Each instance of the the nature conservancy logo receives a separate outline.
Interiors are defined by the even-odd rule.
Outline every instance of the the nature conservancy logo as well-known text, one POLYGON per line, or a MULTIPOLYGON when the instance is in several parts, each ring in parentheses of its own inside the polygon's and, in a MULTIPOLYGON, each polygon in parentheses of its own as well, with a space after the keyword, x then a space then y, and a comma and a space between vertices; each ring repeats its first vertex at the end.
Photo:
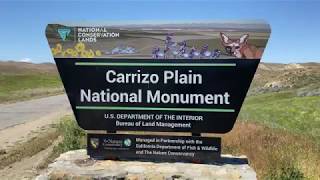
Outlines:
POLYGON ((93 149, 97 149, 99 146, 99 139, 97 138, 90 138, 90 144, 93 149))
POLYGON ((57 30, 60 37, 63 41, 65 41, 69 35, 71 31, 71 29, 69 28, 58 28, 58 30, 57 30))
POLYGON ((123 141, 124 146, 129 147, 130 147, 132 143, 130 139, 128 138, 123 141))

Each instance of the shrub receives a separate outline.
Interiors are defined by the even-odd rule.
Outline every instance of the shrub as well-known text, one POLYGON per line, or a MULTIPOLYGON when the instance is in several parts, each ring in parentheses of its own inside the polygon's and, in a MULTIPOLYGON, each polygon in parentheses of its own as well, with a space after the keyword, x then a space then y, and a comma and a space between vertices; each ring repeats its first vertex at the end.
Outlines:
POLYGON ((280 170, 276 171, 270 171, 269 176, 266 177, 267 180, 302 180, 304 179, 304 175, 303 174, 299 169, 292 165, 287 167, 282 167, 280 170))
POLYGON ((58 131, 60 135, 61 133, 63 140, 56 146, 56 150, 60 153, 66 152, 67 151, 79 149, 87 147, 86 146, 86 134, 84 130, 80 128, 74 119, 68 116, 64 118, 63 118, 61 122, 58 125, 58 131))

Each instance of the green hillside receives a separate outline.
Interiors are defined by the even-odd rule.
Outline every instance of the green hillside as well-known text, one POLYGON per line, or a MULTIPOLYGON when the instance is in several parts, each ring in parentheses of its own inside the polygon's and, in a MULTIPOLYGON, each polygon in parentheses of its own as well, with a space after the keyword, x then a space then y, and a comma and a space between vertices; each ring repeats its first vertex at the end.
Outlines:
POLYGON ((320 135, 320 63, 289 64, 281 64, 261 63, 256 73, 247 97, 239 115, 239 120, 251 122, 256 122, 271 128, 276 128, 288 131, 294 133, 302 134, 319 139, 320 135))
POLYGON ((246 121, 250 121, 257 122, 272 128, 278 128, 290 131, 291 132, 308 135, 313 137, 319 141, 320 135, 320 96, 310 96, 298 97, 295 92, 286 91, 284 92, 280 92, 268 93, 254 96, 250 96, 246 99, 239 116, 239 119, 246 121))
POLYGON ((0 62, 0 103, 2 103, 25 100, 32 98, 58 94, 63 92, 62 84, 54 64, 36 64, 28 63, 6 62, 0 62))

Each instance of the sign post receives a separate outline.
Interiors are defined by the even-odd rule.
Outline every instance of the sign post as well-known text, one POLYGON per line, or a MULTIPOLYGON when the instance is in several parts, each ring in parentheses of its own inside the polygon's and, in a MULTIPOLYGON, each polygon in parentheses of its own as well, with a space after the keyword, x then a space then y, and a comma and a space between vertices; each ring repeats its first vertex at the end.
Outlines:
POLYGON ((217 137, 204 137, 201 133, 210 133, 221 134, 229 132, 233 127, 269 37, 270 31, 268 24, 257 22, 235 23, 209 22, 211 23, 163 24, 102 24, 86 26, 73 26, 65 24, 49 24, 45 32, 67 94, 75 116, 79 126, 88 131, 87 151, 92 158, 107 159, 118 159, 164 161, 174 161, 209 163, 219 159, 221 151, 221 139, 217 137))

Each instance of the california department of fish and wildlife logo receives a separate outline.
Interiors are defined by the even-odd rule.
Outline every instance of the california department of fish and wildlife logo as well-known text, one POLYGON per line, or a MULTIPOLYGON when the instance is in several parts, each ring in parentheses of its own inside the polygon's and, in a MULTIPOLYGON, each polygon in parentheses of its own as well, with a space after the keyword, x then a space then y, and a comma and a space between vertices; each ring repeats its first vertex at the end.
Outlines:
POLYGON ((71 31, 71 29, 69 28, 58 28, 58 30, 57 30, 60 37, 63 41, 65 41, 69 35, 71 31))
POLYGON ((99 138, 90 138, 90 143, 91 147, 94 147, 92 148, 97 149, 99 146, 99 138))
POLYGON ((132 143, 130 139, 128 138, 123 141, 124 146, 129 147, 130 147, 132 143))

